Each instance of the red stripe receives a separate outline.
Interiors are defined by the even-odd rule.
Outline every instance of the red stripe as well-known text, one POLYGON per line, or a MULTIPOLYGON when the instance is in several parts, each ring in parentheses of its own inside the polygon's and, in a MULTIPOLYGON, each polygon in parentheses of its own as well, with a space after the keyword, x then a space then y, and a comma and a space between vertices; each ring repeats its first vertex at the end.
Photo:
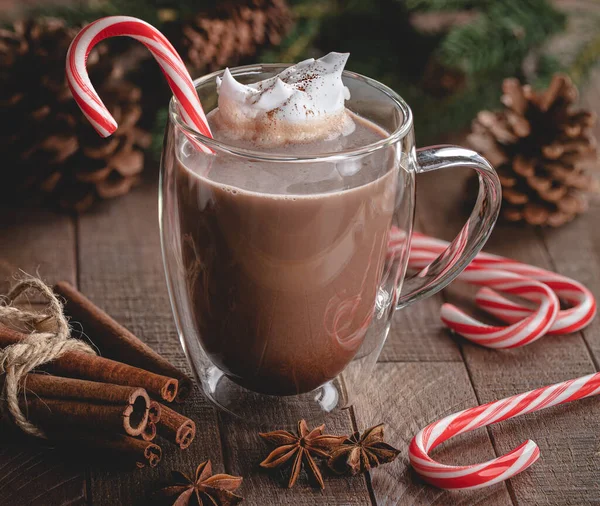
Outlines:
POLYGON ((594 303, 593 305, 585 316, 579 320, 569 326, 560 329, 554 332, 549 332, 554 335, 559 334, 566 334, 574 332, 584 327, 595 317, 596 313, 596 307, 594 303))
POLYGON ((212 138, 212 136, 206 125, 203 121, 198 115, 191 105, 188 99, 183 94, 180 89, 172 79, 163 71, 163 73, 171 88, 181 105, 189 116, 191 117, 191 120, 198 131, 207 137, 212 138))
POLYGON ((544 335, 555 319, 556 311, 547 312, 538 326, 530 334, 520 341, 516 343, 507 346, 506 349, 509 349, 517 347, 523 346, 531 342, 536 340, 543 335, 544 335))
MULTIPOLYGON (((469 324, 461 323, 446 319, 442 315, 441 319, 444 324, 459 333, 464 333, 476 335, 486 335, 494 332, 498 332, 502 331, 505 327, 498 327, 481 324, 481 327, 469 324)), ((455 309, 458 312, 463 313, 456 309, 455 309)))
MULTIPOLYGON (((115 125, 107 118, 101 115, 81 98, 79 95, 78 90, 74 89, 74 88, 70 82, 68 82, 69 87, 75 100, 80 108, 86 116, 90 117, 106 130, 108 133, 108 135, 112 134, 116 129, 115 125)), ((107 135, 101 132, 92 124, 95 130, 102 136, 106 136, 107 135)))
MULTIPOLYGON (((507 327, 494 327, 481 324, 483 326, 479 327, 473 325, 460 323, 448 320, 442 316, 441 318, 443 323, 460 334, 484 346, 508 340, 524 329, 534 317, 529 317, 523 320, 519 324, 507 327), (477 339, 476 336, 487 335, 497 332, 501 332, 506 331, 499 336, 491 339, 477 339)), ((549 325, 553 320, 553 313, 546 313, 540 324, 523 339, 506 347, 511 348, 521 346, 530 342, 538 338, 543 329, 549 325)), ((453 308, 454 311, 463 314, 460 310, 453 308)))
MULTIPOLYGON (((423 480, 437 487, 447 489, 458 489, 471 487, 484 484, 494 479, 498 476, 504 473, 520 458, 527 443, 523 443, 519 447, 507 454, 491 461, 484 468, 472 473, 461 477, 439 478, 420 476, 423 480)), ((465 470, 472 466, 467 466, 457 469, 448 469, 448 471, 457 470, 465 470)))
MULTIPOLYGON (((529 324, 533 317, 528 317, 520 322, 519 324, 505 327, 497 326, 491 326, 483 324, 478 326, 450 321, 448 321, 448 325, 456 328, 460 332, 464 332, 476 335, 487 335, 499 332, 505 331, 501 336, 485 342, 493 343, 513 336, 522 330, 529 324)), ((464 314, 459 310, 455 308, 455 311, 464 314)), ((447 321, 442 316, 442 320, 446 323, 447 321)))
MULTIPOLYGON (((168 61, 174 58, 179 62, 182 62, 175 50, 168 40, 154 28, 139 21, 123 21, 112 24, 106 27, 97 34, 90 43, 86 52, 86 58, 92 48, 98 43, 106 38, 117 36, 128 36, 133 38, 142 37, 148 38, 155 41, 169 51, 170 54, 164 54, 155 48, 140 40, 140 42, 146 46, 156 58, 156 54, 162 55, 164 59, 168 61)), ((169 66, 189 84, 191 90, 195 91, 186 71, 184 72, 174 64, 169 63, 169 66)))
MULTIPOLYGON (((515 305, 517 304, 499 302, 487 299, 481 298, 476 297, 476 301, 478 305, 483 307, 490 308, 509 310, 516 311, 520 311, 525 310, 521 306, 515 305)), ((528 312, 533 312, 531 309, 527 308, 528 312)))
POLYGON ((555 290, 562 290, 583 291, 582 287, 578 285, 567 281, 562 280, 558 281, 549 281, 545 282, 555 290))
POLYGON ((600 373, 597 373, 591 377, 579 390, 574 393, 568 398, 561 403, 565 403, 580 399, 589 396, 593 392, 600 387, 600 373))
MULTIPOLYGON (((156 42, 162 49, 157 49, 140 40, 151 52, 158 62, 173 92, 195 128, 207 137, 212 137, 210 130, 202 114, 197 111, 196 104, 191 102, 185 95, 183 91, 168 75, 163 65, 167 65, 171 69, 180 77, 191 92, 196 93, 190 78, 181 59, 171 44, 161 33, 151 26, 138 20, 127 20, 114 23, 102 29, 94 36, 85 49, 84 65, 92 48, 104 39, 115 36, 128 36, 138 39, 142 37, 148 38, 156 42), (176 64, 180 62, 181 68, 176 64)), ((69 53, 68 64, 72 74, 74 83, 69 83, 76 101, 84 113, 98 123, 110 133, 114 132, 116 126, 109 120, 110 114, 93 89, 89 88, 78 71, 75 56, 75 50, 81 43, 81 39, 88 30, 101 20, 97 20, 86 27, 75 37, 69 53), (96 111, 80 97, 81 92, 99 105, 103 113, 96 111)), ((202 106, 198 105, 200 111, 202 106)))

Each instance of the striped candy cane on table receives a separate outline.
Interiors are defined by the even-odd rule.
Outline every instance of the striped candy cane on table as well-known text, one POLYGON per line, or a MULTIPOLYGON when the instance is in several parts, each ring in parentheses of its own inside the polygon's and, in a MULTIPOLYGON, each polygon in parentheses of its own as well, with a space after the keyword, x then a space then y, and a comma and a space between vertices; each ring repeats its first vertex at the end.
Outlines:
POLYGON ((567 381, 464 410, 446 417, 425 427, 412 440, 409 447, 409 459, 413 467, 423 480, 437 487, 445 489, 473 489, 485 487, 506 480, 531 466, 540 456, 539 448, 533 441, 529 440, 505 455, 481 464, 465 466, 453 466, 440 463, 431 458, 429 454, 433 449, 453 436, 505 420, 553 406, 600 394, 600 372, 583 377, 567 381))
MULTIPOLYGON (((591 292, 580 283, 567 277, 533 266, 503 257, 486 253, 479 253, 466 270, 458 279, 468 281, 470 271, 477 270, 489 271, 490 269, 515 274, 542 283, 552 289, 558 297, 568 303, 571 307, 567 309, 559 310, 553 323, 547 333, 556 335, 575 332, 587 326, 594 317, 597 311, 595 298, 591 292)), ((489 313, 508 323, 515 323, 533 314, 536 310, 505 298, 492 288, 484 288, 477 293, 475 301, 478 306, 489 313)), ((449 243, 420 234, 415 234, 413 239, 409 262, 409 267, 420 268, 430 262, 441 252, 446 248, 449 243)), ((454 314, 458 311, 454 306, 448 304, 443 306, 442 311, 454 314)))
MULTIPOLYGON (((596 303, 590 291, 578 282, 548 271, 495 255, 480 252, 457 279, 482 286, 476 297, 477 306, 513 325, 504 328, 488 326, 468 316, 450 303, 442 306, 442 321, 461 335, 484 346, 502 348, 521 346, 532 342, 546 333, 563 334, 581 329, 592 320, 596 312, 596 303), (539 303, 538 307, 533 309, 504 298, 498 291, 522 297, 539 303), (557 295, 573 306, 560 311, 557 295)), ((413 438, 409 447, 409 459, 414 469, 426 482, 443 489, 475 489, 501 482, 525 470, 539 458, 539 449, 533 441, 529 440, 505 455, 481 464, 465 466, 455 466, 439 463, 428 455, 433 449, 453 436, 540 409, 600 394, 600 372, 588 376, 568 381, 465 410, 428 425, 413 438)), ((420 234, 413 235, 408 266, 414 269, 424 269, 446 249, 449 243, 420 234)), ((396 228, 392 233, 389 245, 390 251, 404 247, 405 235, 396 228)))
MULTIPOLYGON (((451 304, 443 304, 441 313, 442 321, 450 328, 462 336, 483 346, 495 348, 511 348, 531 343, 547 333, 562 334, 580 330, 592 320, 596 312, 596 303, 590 291, 578 282, 543 269, 487 253, 479 253, 471 263, 457 279, 484 287, 477 293, 475 301, 478 306, 511 325, 507 327, 487 325, 469 316, 451 304), (522 297, 540 304, 534 309, 504 298, 498 291, 522 297), (573 306, 561 311, 557 295, 573 306)), ((448 247, 448 242, 415 233, 412 240, 408 267, 415 269, 424 269, 448 247)), ((389 243, 390 251, 404 247, 405 235, 398 229, 393 229, 389 243)))
MULTIPOLYGON (((506 327, 487 325, 480 322, 465 313, 452 304, 443 304, 441 312, 441 319, 444 324, 467 339, 483 346, 491 348, 510 348, 522 346, 530 343, 545 335, 554 323, 560 307, 559 301, 555 293, 545 284, 508 272, 498 270, 467 268, 460 276, 461 281, 486 287, 492 287, 496 290, 521 297, 539 303, 537 310, 531 313, 524 318, 506 327)), ((493 292, 488 288, 483 288, 480 293, 493 292)))
MULTIPOLYGON (((117 36, 129 36, 144 44, 150 51, 158 63, 174 95, 179 103, 181 115, 186 125, 207 137, 212 137, 208 123, 191 78, 181 58, 168 40, 153 26, 136 18, 125 16, 111 16, 94 21, 82 29, 72 42, 67 53, 66 66, 67 80, 74 98, 82 111, 99 135, 106 137, 112 134, 117 128, 117 123, 103 103, 94 88, 87 73, 86 65, 87 57, 94 46, 106 38, 117 36)), ((213 151, 188 135, 191 142, 202 151, 208 153, 213 151)))

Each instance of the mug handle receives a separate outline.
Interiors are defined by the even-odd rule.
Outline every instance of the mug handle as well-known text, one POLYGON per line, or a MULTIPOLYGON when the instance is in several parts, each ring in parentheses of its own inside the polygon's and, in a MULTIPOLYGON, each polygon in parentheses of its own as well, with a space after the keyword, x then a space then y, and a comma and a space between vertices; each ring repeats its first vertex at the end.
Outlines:
POLYGON ((438 145, 417 150, 416 159, 416 174, 443 169, 462 167, 472 168, 477 172, 479 181, 479 193, 472 213, 460 232, 444 252, 425 268, 405 279, 396 308, 401 308, 434 294, 443 289, 457 277, 467 266, 481 249, 491 233, 499 213, 501 201, 501 186, 496 172, 487 160, 474 151, 453 145, 438 145))

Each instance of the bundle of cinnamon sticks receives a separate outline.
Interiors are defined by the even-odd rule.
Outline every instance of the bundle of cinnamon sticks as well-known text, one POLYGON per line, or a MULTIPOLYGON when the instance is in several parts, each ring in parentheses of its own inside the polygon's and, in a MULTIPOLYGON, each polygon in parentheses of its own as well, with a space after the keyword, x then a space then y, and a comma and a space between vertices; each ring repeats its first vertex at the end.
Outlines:
MULTIPOLYGON (((60 282, 54 288, 54 292, 65 300, 65 313, 75 322, 80 324, 85 334, 98 349, 102 356, 75 351, 68 352, 39 370, 29 374, 23 380, 20 407, 30 421, 42 430, 50 440, 68 441, 114 452, 132 460, 138 467, 155 466, 160 462, 162 450, 154 441, 158 434, 185 450, 194 440, 196 428, 193 421, 167 406, 166 403, 183 402, 189 395, 193 386, 190 379, 79 292, 67 282, 60 282)), ((27 335, 0 324, 0 349, 26 340, 27 335)))

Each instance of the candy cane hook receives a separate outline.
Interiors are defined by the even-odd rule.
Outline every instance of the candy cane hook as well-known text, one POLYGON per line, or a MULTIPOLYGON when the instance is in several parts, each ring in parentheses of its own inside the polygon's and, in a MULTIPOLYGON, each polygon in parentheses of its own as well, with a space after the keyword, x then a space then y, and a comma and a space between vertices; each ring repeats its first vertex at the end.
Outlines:
POLYGON ((553 324, 557 316, 560 305, 556 294, 546 285, 537 281, 509 272, 469 266, 460 276, 459 280, 486 287, 478 292, 478 297, 490 293, 497 293, 487 287, 492 287, 496 290, 521 297, 539 303, 537 310, 533 311, 506 327, 486 325, 478 321, 448 302, 441 307, 441 319, 444 324, 464 337, 480 345, 491 348, 511 348, 523 346, 533 342, 546 334, 553 324))
POLYGON ((443 464, 430 457, 429 453, 436 447, 453 436, 505 420, 553 406, 600 394, 600 372, 583 377, 567 381, 464 410, 446 417, 425 427, 412 440, 409 447, 409 459, 413 467, 423 480, 439 488, 448 489, 474 489, 489 486, 512 477, 528 468, 539 458, 540 452, 535 442, 528 440, 507 454, 484 463, 466 466, 455 466, 443 464))
MULTIPOLYGON (((118 125, 98 95, 91 82, 86 69, 87 57, 94 46, 106 38, 117 36, 129 36, 144 44, 154 56, 180 105, 180 111, 185 124, 207 137, 212 137, 206 118, 191 78, 181 58, 166 37, 150 24, 136 18, 125 16, 113 16, 100 19, 91 23, 82 29, 72 42, 67 53, 66 66, 67 80, 74 98, 84 114, 101 137, 108 137, 116 130, 118 125)), ((205 152, 212 152, 209 148, 194 142, 197 147, 205 152)))
MULTIPOLYGON (((590 291, 580 283, 561 275, 499 256, 480 252, 472 262, 459 277, 458 280, 484 286, 476 295, 475 302, 480 308, 512 325, 506 328, 489 326, 472 318, 451 304, 444 304, 442 308, 442 321, 450 328, 459 334, 481 345, 496 348, 516 347, 531 343, 546 333, 551 334, 564 334, 583 329, 596 315, 596 302, 590 291), (508 292, 541 303, 538 307, 533 309, 508 299, 496 292, 502 288, 502 273, 506 276, 514 275, 521 277, 521 286, 512 286, 508 292), (548 323, 548 319, 554 319, 544 330, 531 325, 532 320, 548 323), (558 306, 557 296, 568 302, 572 307, 562 310, 558 306), (542 285, 556 295, 544 295, 542 285), (532 334, 528 336, 524 333, 527 328, 533 329, 532 334), (521 338, 516 337, 515 331, 521 334, 521 338)), ((422 269, 434 260, 448 246, 448 242, 415 233, 412 240, 409 262, 409 268, 422 269)), ((393 229, 390 239, 390 251, 404 247, 404 236, 400 230, 393 229)))

